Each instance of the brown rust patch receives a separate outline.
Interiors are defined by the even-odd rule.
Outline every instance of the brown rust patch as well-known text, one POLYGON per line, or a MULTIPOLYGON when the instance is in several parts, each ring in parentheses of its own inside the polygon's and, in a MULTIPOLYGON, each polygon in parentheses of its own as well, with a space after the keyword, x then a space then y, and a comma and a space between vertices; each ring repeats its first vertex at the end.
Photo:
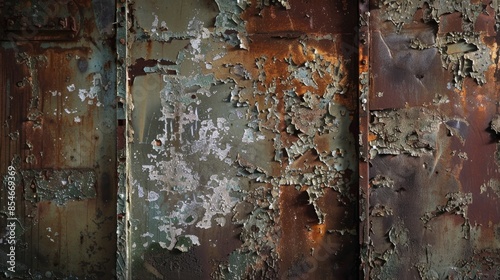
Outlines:
POLYGON ((250 34, 256 34, 260 33, 271 34, 278 38, 283 37, 293 38, 302 34, 318 34, 341 33, 347 31, 354 32, 354 28, 357 24, 357 4, 349 2, 312 0, 306 1, 290 1, 290 10, 279 6, 265 6, 261 8, 256 4, 257 0, 252 0, 252 5, 243 12, 242 16, 243 20, 247 21, 247 32, 250 34))
POLYGON ((356 260, 357 254, 354 236, 356 232, 355 227, 356 223, 352 216, 344 213, 351 213, 348 207, 334 203, 338 198, 337 193, 328 189, 320 203, 322 208, 328 213, 325 223, 320 225, 316 223, 316 215, 312 206, 308 204, 308 196, 304 188, 297 190, 289 186, 282 186, 280 197, 280 223, 283 234, 278 248, 281 261, 281 277, 291 279, 326 277, 333 275, 345 279, 353 279, 353 273, 356 269, 356 260), (335 262, 337 265, 327 265, 335 262))
MULTIPOLYGON (((129 86, 132 86, 134 82, 135 77, 145 75, 149 73, 145 72, 145 67, 147 67, 151 68, 159 65, 164 66, 176 65, 174 64, 176 63, 163 59, 159 60, 139 58, 135 60, 134 65, 133 63, 130 67, 129 65, 128 75, 129 81, 129 86)), ((169 69, 168 71, 167 69, 165 74, 172 75, 176 75, 178 71, 169 69)), ((149 42, 147 46, 150 46, 149 42)))

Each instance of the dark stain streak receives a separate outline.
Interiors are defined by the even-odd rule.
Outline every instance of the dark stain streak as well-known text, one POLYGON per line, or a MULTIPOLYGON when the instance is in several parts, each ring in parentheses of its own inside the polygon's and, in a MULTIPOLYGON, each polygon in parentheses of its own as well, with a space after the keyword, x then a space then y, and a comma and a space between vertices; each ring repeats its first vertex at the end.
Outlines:
MULTIPOLYGON (((135 77, 140 76, 146 75, 147 74, 144 69, 146 67, 150 67, 152 68, 158 66, 169 66, 176 65, 175 62, 170 61, 162 59, 161 60, 157 60, 151 59, 147 60, 143 58, 140 58, 135 61, 135 63, 128 67, 129 71, 128 70, 130 80, 129 81, 129 86, 132 86, 134 81, 135 77)), ((178 71, 171 69, 167 69, 163 72, 168 75, 176 75, 178 71)))

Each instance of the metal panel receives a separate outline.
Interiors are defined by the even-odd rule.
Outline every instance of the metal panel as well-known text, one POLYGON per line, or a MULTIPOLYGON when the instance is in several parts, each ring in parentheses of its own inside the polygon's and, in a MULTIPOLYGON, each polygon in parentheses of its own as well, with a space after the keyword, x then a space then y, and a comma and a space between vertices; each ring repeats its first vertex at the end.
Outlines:
POLYGON ((372 1, 370 8, 370 53, 369 120, 368 131, 362 138, 369 142, 370 182, 364 191, 368 194, 364 209, 367 217, 363 224, 368 230, 367 249, 364 265, 367 279, 497 279, 500 275, 498 268, 500 214, 498 201, 499 163, 498 153, 499 143, 495 125, 498 115, 498 37, 497 32, 499 7, 497 1, 372 1))
POLYGON ((129 5, 129 33, 127 37, 129 94, 127 98, 128 117, 127 166, 127 223, 126 266, 129 279, 147 278, 172 279, 277 279, 349 279, 357 277, 357 161, 355 144, 357 99, 357 40, 355 33, 358 5, 345 1, 206 1, 142 1, 129 5))
POLYGON ((48 279, 320 279, 499 279, 500 114, 498 109, 499 5, 497 0, 436 1, 380 0, 350 2, 345 0, 266 0, 108 1, 14 1, 0 0, 0 89, 0 123, 0 170, 3 180, 0 226, 6 229, 0 238, 1 270, 5 277, 48 279))
POLYGON ((2 127, 0 134, 0 167, 4 190, 11 185, 14 192, 3 191, 0 202, 2 211, 1 222, 2 278, 12 276, 21 279, 110 279, 114 275, 116 243, 116 123, 115 72, 114 36, 112 28, 114 17, 104 14, 107 10, 114 14, 114 1, 0 1, 1 36, 0 61, 2 68, 0 75, 0 120, 2 127))

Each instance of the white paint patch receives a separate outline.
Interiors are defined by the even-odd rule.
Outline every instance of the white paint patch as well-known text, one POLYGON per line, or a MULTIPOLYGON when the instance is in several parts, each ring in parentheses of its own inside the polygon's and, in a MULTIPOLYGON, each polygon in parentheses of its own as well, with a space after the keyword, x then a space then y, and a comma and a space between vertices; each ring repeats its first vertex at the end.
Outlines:
POLYGON ((82 102, 83 102, 87 99, 89 99, 87 103, 90 105, 94 104, 94 100, 95 101, 97 106, 101 106, 102 105, 99 101, 98 95, 101 93, 102 89, 106 90, 107 86, 108 85, 104 85, 102 81, 102 77, 100 73, 96 73, 93 77, 92 86, 88 89, 79 89, 78 94, 78 95, 82 102))
POLYGON ((201 45, 201 37, 197 37, 199 38, 192 39, 190 40, 191 46, 195 52, 200 53, 201 51, 200 47, 201 45))
POLYGON ((243 137, 242 140, 243 143, 253 143, 255 141, 253 129, 249 128, 246 128, 244 131, 243 137))
POLYGON ((197 246, 201 245, 199 241, 199 238, 197 236, 193 235, 185 235, 185 237, 189 238, 191 241, 193 245, 199 245, 197 246))
POLYGON ((218 225, 222 227, 224 227, 226 223, 226 218, 224 217, 217 217, 219 218, 215 218, 215 220, 217 224, 218 225))
POLYGON ((171 155, 171 160, 167 161, 158 161, 155 166, 147 166, 143 165, 143 170, 149 172, 149 180, 156 181, 158 185, 162 187, 161 191, 174 191, 177 193, 182 194, 188 192, 194 191, 199 184, 200 176, 191 168, 191 164, 185 161, 182 154, 173 152, 171 155))
POLYGON ((140 186, 138 186, 138 195, 140 198, 144 197, 144 189, 140 186))
POLYGON ((201 221, 196 224, 197 227, 207 229, 212 227, 212 218, 217 215, 224 216, 229 215, 239 199, 231 196, 231 192, 238 190, 238 181, 233 179, 229 179, 225 178, 219 179, 217 175, 212 175, 208 184, 207 188, 212 189, 213 193, 209 195, 201 196, 203 200, 202 204, 204 209, 205 209, 205 213, 201 221))
POLYGON ((152 21, 152 25, 151 32, 153 33, 158 34, 157 30, 159 21, 158 17, 159 16, 154 13, 151 14, 155 17, 155 18, 153 22, 152 21))
POLYGON ((150 237, 150 238, 154 237, 154 234, 153 234, 149 232, 142 234, 141 237, 150 237))
POLYGON ((169 222, 167 223, 159 226, 158 229, 166 234, 166 238, 167 242, 160 241, 159 243, 161 247, 166 249, 171 250, 173 249, 177 241, 176 237, 181 235, 182 233, 182 229, 180 229, 174 228, 169 222))
POLYGON ((159 194, 153 191, 149 191, 148 194, 148 198, 146 200, 150 202, 152 202, 158 200, 159 196, 159 194))
POLYGON ((217 127, 211 119, 202 121, 200 125, 198 136, 198 140, 194 141, 191 151, 194 154, 200 155, 200 161, 207 161, 207 155, 213 155, 222 161, 227 158, 229 153, 231 149, 231 145, 228 143, 222 143, 221 140, 225 134, 226 136, 230 126, 228 121, 223 118, 217 118, 217 127))

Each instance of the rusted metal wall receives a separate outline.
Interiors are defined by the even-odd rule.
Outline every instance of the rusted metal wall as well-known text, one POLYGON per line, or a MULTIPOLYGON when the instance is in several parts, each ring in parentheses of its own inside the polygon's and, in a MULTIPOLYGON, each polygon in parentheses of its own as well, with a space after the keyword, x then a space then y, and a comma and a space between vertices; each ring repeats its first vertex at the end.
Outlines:
POLYGON ((127 63, 128 67, 127 125, 126 208, 127 225, 124 229, 127 242, 123 251, 127 278, 188 279, 316 279, 320 277, 331 279, 357 278, 358 265, 357 216, 357 159, 356 152, 357 116, 357 4, 346 1, 208 1, 193 0, 189 1, 142 1, 128 5, 127 63))
MULTIPOLYGON (((367 55, 370 62, 367 112, 364 124, 366 159, 369 163, 369 184, 363 191, 364 230, 363 263, 367 279, 496 279, 500 277, 499 262, 500 207, 498 201, 499 172, 498 131, 498 27, 499 1, 468 1, 370 1, 368 26, 369 44, 367 55)), ((367 171, 365 162, 362 169, 367 171)))
POLYGON ((12 276, 22 279, 110 279, 114 275, 116 248, 116 132, 116 102, 114 36, 113 26, 115 6, 113 1, 90 1, 0 1, 0 90, 0 120, 2 127, 0 131, 0 167, 3 184, 1 199, 1 257, 2 279, 12 276), (15 256, 14 267, 9 264, 14 250, 15 256), (8 192, 9 185, 13 185, 13 193, 8 192))
POLYGON ((499 171, 498 53, 499 3, 495 0, 435 1, 371 0, 296 0, 76 1, 65 0, 19 2, 0 0, 0 71, 1 171, 4 190, 1 197, 1 268, 4 276, 41 279, 350 279, 499 279, 499 171), (10 272, 11 240, 15 239, 15 273, 10 272))

